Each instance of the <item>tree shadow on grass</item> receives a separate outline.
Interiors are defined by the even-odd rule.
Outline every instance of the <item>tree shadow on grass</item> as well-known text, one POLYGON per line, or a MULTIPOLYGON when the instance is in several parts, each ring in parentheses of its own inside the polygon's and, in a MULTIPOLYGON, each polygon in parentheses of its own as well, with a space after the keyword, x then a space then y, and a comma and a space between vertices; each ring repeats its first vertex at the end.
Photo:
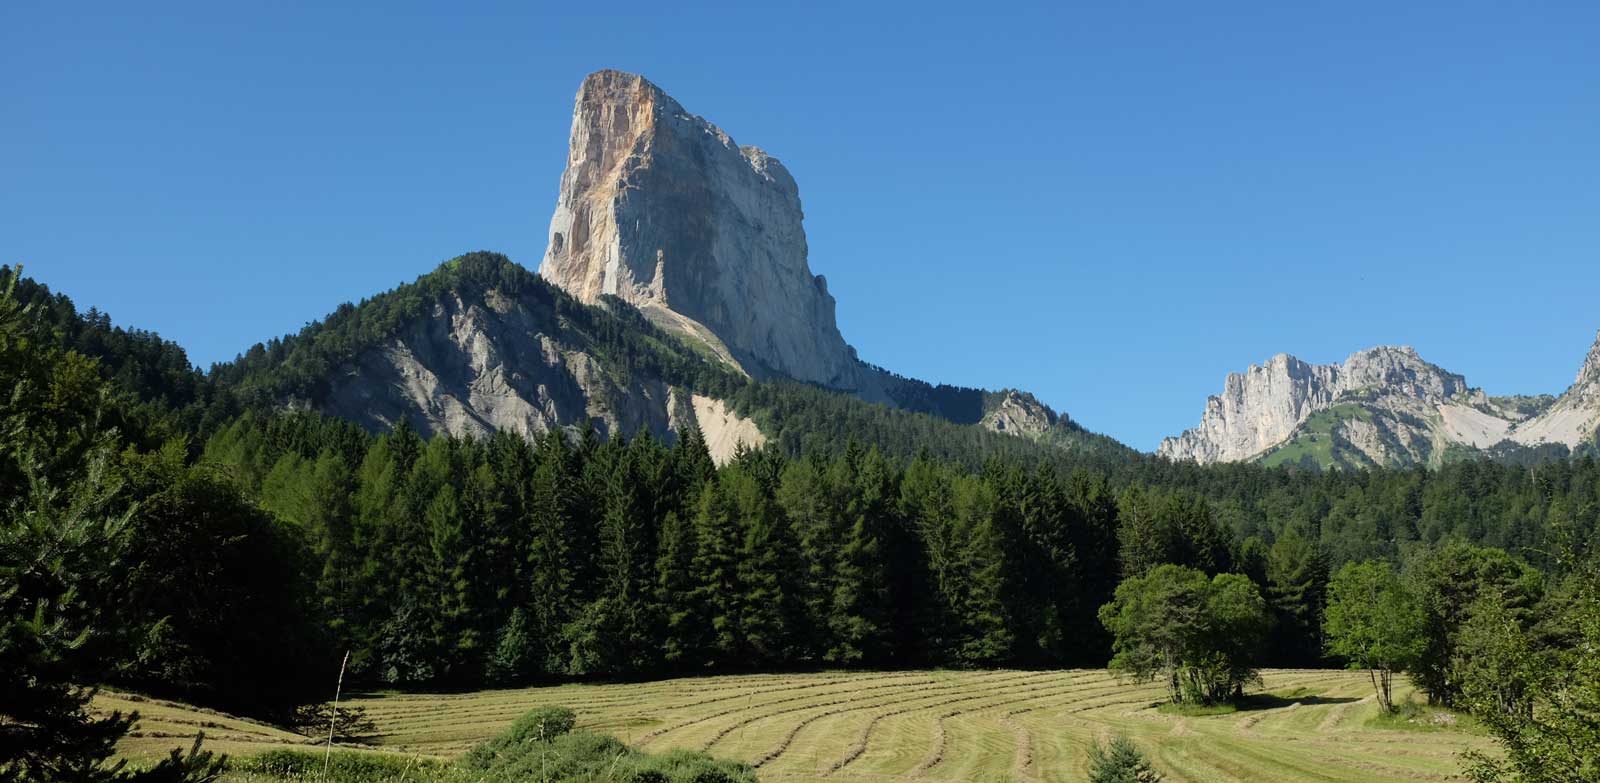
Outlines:
POLYGON ((1331 697, 1311 694, 1294 696, 1266 693, 1246 695, 1243 699, 1238 700, 1235 705, 1238 712, 1248 712, 1283 708, 1298 704, 1302 706, 1316 706, 1346 704, 1360 701, 1359 697, 1331 697))

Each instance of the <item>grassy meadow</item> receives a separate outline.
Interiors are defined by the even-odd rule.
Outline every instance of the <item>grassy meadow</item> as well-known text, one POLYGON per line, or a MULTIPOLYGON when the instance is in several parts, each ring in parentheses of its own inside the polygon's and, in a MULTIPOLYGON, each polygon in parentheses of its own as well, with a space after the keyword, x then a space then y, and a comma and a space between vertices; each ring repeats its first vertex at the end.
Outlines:
MULTIPOLYGON (((345 702, 365 708, 381 733, 366 746, 373 752, 448 758, 507 728, 515 718, 536 705, 564 705, 577 710, 580 728, 609 733, 645 751, 692 748, 755 764, 763 780, 832 783, 907 781, 1082 781, 1088 743, 1120 732, 1134 739, 1170 781, 1346 782, 1450 780, 1457 776, 1460 750, 1492 747, 1490 741, 1447 715, 1427 713, 1411 718, 1380 717, 1365 673, 1333 670, 1271 670, 1264 673, 1265 687, 1244 709, 1218 714, 1189 714, 1156 704, 1164 697, 1160 687, 1128 685, 1101 670, 1033 671, 1000 670, 721 676, 627 684, 575 685, 455 694, 365 694, 345 702)), ((147 759, 206 731, 209 747, 238 756, 291 745, 310 750, 317 742, 270 726, 170 703, 107 693, 98 698, 100 709, 139 709, 145 719, 120 748, 128 756, 147 759)), ((1408 687, 1400 688, 1399 700, 1414 696, 1408 687)))

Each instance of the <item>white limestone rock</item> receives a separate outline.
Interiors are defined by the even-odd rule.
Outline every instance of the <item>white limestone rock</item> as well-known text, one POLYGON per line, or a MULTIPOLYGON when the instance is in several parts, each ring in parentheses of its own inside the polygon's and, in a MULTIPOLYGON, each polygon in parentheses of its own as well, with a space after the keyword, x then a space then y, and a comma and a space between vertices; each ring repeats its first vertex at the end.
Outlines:
POLYGON ((1600 392, 1585 398, 1586 389, 1600 389, 1600 380, 1586 387, 1583 378, 1600 376, 1599 343, 1572 390, 1540 413, 1537 398, 1520 398, 1518 406, 1505 405, 1468 386, 1464 378, 1426 362, 1409 346, 1382 346, 1354 353, 1341 364, 1311 365, 1283 353, 1241 374, 1229 374, 1222 394, 1209 398, 1200 426, 1163 441, 1157 453, 1170 459, 1210 463, 1259 459, 1300 438, 1329 437, 1356 464, 1411 464, 1436 462, 1452 449, 1487 449, 1508 441, 1525 445, 1558 441, 1571 447, 1593 437, 1600 392), (1311 420, 1317 413, 1337 409, 1338 420, 1313 430, 1311 420))
POLYGON ((421 433, 481 437, 500 430, 531 437, 556 429, 575 435, 587 423, 605 437, 649 432, 668 443, 689 423, 700 427, 717 462, 727 461, 740 443, 756 448, 766 442, 757 424, 731 411, 722 400, 685 392, 637 371, 620 380, 591 355, 583 335, 552 327, 536 310, 542 303, 524 302, 491 289, 481 293, 454 291, 426 317, 413 321, 381 346, 360 353, 330 375, 325 390, 315 400, 290 400, 293 407, 312 408, 381 431, 407 420, 421 433))
POLYGON ((823 278, 810 273, 801 204, 795 180, 778 160, 756 147, 738 146, 726 132, 696 116, 641 76, 604 69, 587 77, 577 93, 568 156, 540 275, 590 304, 610 293, 643 310, 655 322, 699 342, 754 375, 778 374, 887 401, 879 374, 861 365, 837 329, 834 303, 823 278))

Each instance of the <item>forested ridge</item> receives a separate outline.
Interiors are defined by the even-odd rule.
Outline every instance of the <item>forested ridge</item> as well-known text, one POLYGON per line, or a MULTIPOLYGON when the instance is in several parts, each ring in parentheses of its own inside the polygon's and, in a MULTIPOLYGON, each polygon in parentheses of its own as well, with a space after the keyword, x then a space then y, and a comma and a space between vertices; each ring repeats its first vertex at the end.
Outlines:
POLYGON ((1127 644, 1150 594, 1183 595, 1242 609, 1221 626, 1258 640, 1221 674, 1182 669, 1206 698, 1237 692, 1254 666, 1360 662, 1327 639, 1329 598, 1339 585, 1389 589, 1374 563, 1403 576, 1425 651, 1398 662, 1443 703, 1484 698, 1471 689, 1471 641, 1510 622, 1529 655, 1577 650, 1596 551, 1600 464, 1590 457, 1517 466, 1470 460, 1429 469, 1311 472, 1240 465, 1201 467, 1093 448, 1064 450, 865 403, 801 384, 750 383, 704 361, 625 312, 551 299, 552 315, 593 336, 607 362, 722 394, 774 432, 774 444, 717 467, 694 431, 669 444, 645 436, 604 440, 592 431, 538 437, 423 438, 406 425, 385 434, 277 404, 283 395, 314 395, 320 373, 424 310, 429 296, 470 285, 543 285, 489 260, 464 260, 398 293, 339 310, 327 321, 202 375, 170 341, 118 327, 25 280, 4 298, 0 367, 11 390, 0 413, 0 497, 6 498, 0 595, 13 629, 41 629, 31 647, 0 647, 3 662, 46 660, 70 682, 104 682, 271 717, 321 696, 347 650, 356 686, 472 688, 584 677, 641 677, 757 669, 1125 665, 1135 671, 1151 650, 1127 644), (1494 612, 1506 622, 1483 630, 1470 623, 1494 612))

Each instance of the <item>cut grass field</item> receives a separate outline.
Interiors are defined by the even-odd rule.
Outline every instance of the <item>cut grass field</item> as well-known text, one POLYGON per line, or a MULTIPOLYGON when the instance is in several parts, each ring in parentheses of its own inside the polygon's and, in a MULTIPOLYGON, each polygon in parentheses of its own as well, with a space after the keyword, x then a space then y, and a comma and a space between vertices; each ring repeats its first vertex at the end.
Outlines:
MULTIPOLYGON (((1102 670, 1003 671, 931 671, 699 677, 634 684, 573 685, 457 694, 369 694, 346 701, 366 709, 381 733, 372 740, 373 751, 448 758, 505 729, 517 716, 538 705, 566 705, 578 711, 579 728, 609 733, 648 751, 687 747, 756 764, 763 780, 844 783, 908 781, 1083 781, 1088 744, 1119 732, 1133 738, 1171 782, 1302 781, 1365 783, 1373 781, 1437 781, 1457 779, 1461 750, 1493 747, 1486 737, 1458 728, 1380 720, 1365 673, 1333 670, 1276 670, 1264 672, 1264 691, 1235 712, 1196 714, 1156 707, 1164 692, 1157 685, 1126 685, 1102 670)), ((237 755, 315 742, 272 727, 157 701, 132 702, 109 693, 101 697, 101 708, 138 709, 145 715, 138 735, 124 740, 124 754, 148 758, 183 743, 201 728, 214 749, 237 755)))

